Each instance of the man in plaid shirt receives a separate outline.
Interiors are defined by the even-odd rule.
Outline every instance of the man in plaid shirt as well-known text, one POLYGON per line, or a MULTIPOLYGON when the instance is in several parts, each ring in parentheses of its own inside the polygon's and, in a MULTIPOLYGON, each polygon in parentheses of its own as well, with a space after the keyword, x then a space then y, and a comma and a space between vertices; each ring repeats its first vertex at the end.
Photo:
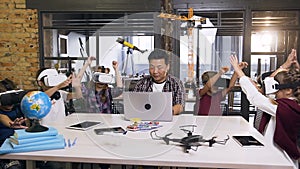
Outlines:
POLYGON ((181 80, 169 74, 168 73, 170 67, 169 62, 169 58, 168 54, 164 51, 160 49, 155 49, 155 50, 151 52, 148 58, 149 64, 149 71, 150 75, 145 77, 139 81, 138 81, 133 90, 135 92, 172 92, 172 98, 173 114, 176 115, 180 114, 184 109, 185 102, 184 97, 185 93, 184 86, 181 80))

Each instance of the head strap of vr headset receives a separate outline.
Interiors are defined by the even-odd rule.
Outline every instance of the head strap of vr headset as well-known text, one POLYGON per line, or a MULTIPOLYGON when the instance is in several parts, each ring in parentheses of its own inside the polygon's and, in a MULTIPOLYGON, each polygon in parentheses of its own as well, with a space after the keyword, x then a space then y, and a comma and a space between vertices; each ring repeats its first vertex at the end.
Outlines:
POLYGON ((296 82, 296 83, 281 84, 275 84, 275 89, 279 90, 284 89, 290 89, 288 88, 292 89, 297 88, 299 85, 300 87, 300 82, 296 82))
POLYGON ((265 90, 265 94, 271 94, 277 92, 278 90, 285 89, 293 89, 298 87, 299 85, 300 87, 300 82, 291 83, 285 84, 279 84, 279 82, 278 81, 273 78, 275 77, 266 77, 264 80, 265 90))

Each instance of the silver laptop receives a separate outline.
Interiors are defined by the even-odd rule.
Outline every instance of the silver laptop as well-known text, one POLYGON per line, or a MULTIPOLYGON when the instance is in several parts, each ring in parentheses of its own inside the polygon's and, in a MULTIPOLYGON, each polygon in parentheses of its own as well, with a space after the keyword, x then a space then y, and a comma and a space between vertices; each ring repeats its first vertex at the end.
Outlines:
POLYGON ((135 118, 138 118, 144 121, 172 121, 173 117, 172 108, 172 93, 170 92, 123 92, 124 114, 125 119, 128 120, 135 118))

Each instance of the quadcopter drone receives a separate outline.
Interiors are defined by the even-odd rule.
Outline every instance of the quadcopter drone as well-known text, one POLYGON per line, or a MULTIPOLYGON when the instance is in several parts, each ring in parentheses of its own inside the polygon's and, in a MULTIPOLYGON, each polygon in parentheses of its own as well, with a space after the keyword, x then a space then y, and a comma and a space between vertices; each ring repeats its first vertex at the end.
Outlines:
POLYGON ((169 138, 170 135, 172 135, 172 133, 169 133, 162 137, 163 136, 159 136, 155 133, 159 130, 153 130, 150 134, 152 139, 155 140, 161 140, 165 141, 166 144, 169 145, 170 141, 180 143, 180 146, 182 146, 184 150, 184 152, 189 153, 189 150, 192 150, 197 151, 198 147, 204 145, 202 144, 207 142, 209 143, 209 147, 212 147, 214 143, 225 145, 228 140, 229 140, 229 136, 227 134, 227 138, 223 140, 219 141, 215 140, 216 138, 216 136, 215 136, 210 139, 204 139, 202 135, 193 135, 194 129, 197 126, 195 125, 183 125, 185 126, 180 126, 180 129, 186 133, 187 133, 187 136, 182 138, 169 138), (185 129, 188 127, 192 127, 192 129, 191 130, 185 129))

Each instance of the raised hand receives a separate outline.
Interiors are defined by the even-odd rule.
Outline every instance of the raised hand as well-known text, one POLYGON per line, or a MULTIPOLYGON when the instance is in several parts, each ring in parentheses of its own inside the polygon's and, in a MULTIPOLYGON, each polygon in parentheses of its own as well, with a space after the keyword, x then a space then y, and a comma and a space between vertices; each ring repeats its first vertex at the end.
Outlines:
POLYGON ((112 61, 112 65, 115 71, 116 69, 117 71, 118 66, 118 62, 116 61, 112 61))
POLYGON ((221 67, 220 72, 221 70, 222 74, 227 73, 225 72, 229 71, 230 68, 227 66, 223 66, 225 67, 221 67))
POLYGON ((242 67, 246 65, 249 65, 245 62, 241 62, 242 64, 240 65, 238 61, 237 56, 235 56, 231 55, 230 58, 230 62, 238 76, 239 77, 240 77, 245 75, 243 71, 242 72, 242 67))
POLYGON ((240 62, 239 65, 240 69, 243 69, 248 67, 248 63, 246 62, 240 62))
POLYGON ((297 59, 297 54, 296 49, 292 49, 293 55, 293 59, 292 64, 294 64, 296 69, 300 69, 300 65, 297 59))
POLYGON ((68 78, 57 86, 59 89, 66 87, 71 83, 72 83, 72 76, 74 75, 70 75, 68 78))
POLYGON ((236 70, 240 69, 237 57, 233 55, 231 55, 230 58, 230 62, 234 69, 235 70, 236 70))
POLYGON ((76 73, 73 73, 72 78, 72 86, 76 88, 77 87, 81 87, 81 78, 80 77, 76 77, 75 74, 76 73))
POLYGON ((87 61, 88 65, 90 65, 94 59, 95 61, 96 59, 96 57, 95 56, 92 56, 88 57, 87 61))
POLYGON ((294 49, 293 48, 291 52, 288 56, 287 59, 284 63, 280 68, 284 69, 288 69, 290 68, 292 64, 296 64, 297 67, 297 63, 299 66, 297 59, 296 50, 294 49))

